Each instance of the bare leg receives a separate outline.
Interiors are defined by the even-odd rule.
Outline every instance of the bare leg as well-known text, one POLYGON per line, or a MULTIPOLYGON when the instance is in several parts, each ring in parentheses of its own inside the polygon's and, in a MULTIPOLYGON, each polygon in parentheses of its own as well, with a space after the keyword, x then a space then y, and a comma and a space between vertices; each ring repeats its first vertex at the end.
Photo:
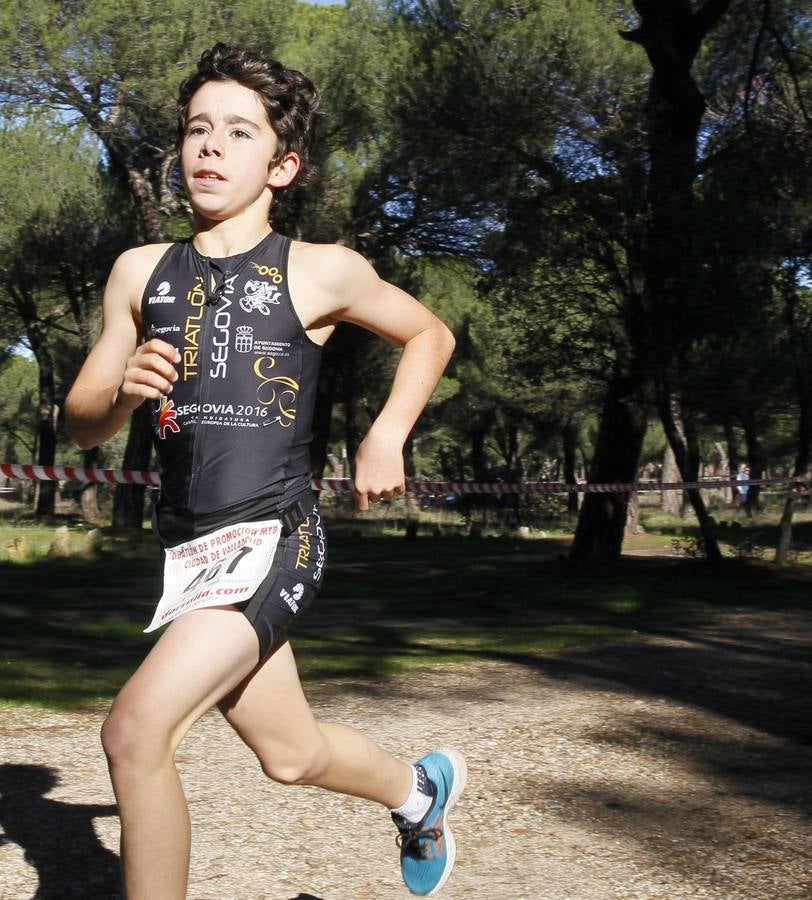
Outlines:
POLYGON ((257 636, 244 616, 232 608, 214 608, 190 612, 172 623, 116 698, 101 733, 119 809, 122 831, 121 847, 124 889, 127 900, 182 900, 186 895, 190 846, 190 824, 185 799, 174 763, 175 750, 192 723, 236 685, 257 665, 257 636))
POLYGON ((225 717, 256 755, 268 776, 283 783, 312 784, 331 790, 376 801, 394 809, 404 802, 411 788, 412 774, 409 766, 382 749, 355 729, 346 726, 317 722, 304 696, 290 645, 285 643, 218 704, 225 717))

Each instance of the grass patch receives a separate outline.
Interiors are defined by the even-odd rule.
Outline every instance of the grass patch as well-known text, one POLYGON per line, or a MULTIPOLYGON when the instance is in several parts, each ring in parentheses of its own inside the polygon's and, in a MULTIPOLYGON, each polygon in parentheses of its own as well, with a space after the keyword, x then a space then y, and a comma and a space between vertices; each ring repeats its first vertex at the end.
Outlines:
MULTIPOLYGON (((716 570, 699 560, 659 557, 624 559, 613 565, 569 564, 566 539, 463 538, 405 540, 357 530, 349 523, 332 530, 331 560, 323 593, 314 610, 292 634, 303 677, 319 680, 365 676, 384 677, 445 662, 495 660, 538 666, 545 657, 573 647, 623 639, 632 632, 658 631, 666 622, 694 620, 726 607, 807 608, 811 574, 801 567, 781 571, 764 562, 732 559, 716 570)), ((100 557, 0 562, 0 704, 30 704, 58 708, 78 708, 109 702, 157 637, 143 634, 161 587, 160 557, 154 544, 111 537, 100 557)), ((640 541, 668 544, 666 535, 642 535, 640 541)))

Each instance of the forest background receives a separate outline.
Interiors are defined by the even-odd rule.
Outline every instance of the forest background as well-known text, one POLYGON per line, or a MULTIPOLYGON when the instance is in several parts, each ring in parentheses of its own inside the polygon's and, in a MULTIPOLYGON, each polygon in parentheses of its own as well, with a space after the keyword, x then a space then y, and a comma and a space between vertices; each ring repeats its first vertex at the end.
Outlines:
MULTIPOLYGON (((458 337, 455 358, 406 449, 409 474, 434 480, 632 482, 645 465, 668 481, 695 481, 704 470, 734 472, 746 460, 754 479, 767 474, 807 476, 812 443, 812 19, 786 0, 443 0, 315 6, 288 0, 84 0, 12 0, 0 10, 0 142, 5 170, 0 201, 0 454, 7 461, 150 468, 151 410, 144 405, 125 432, 83 455, 64 434, 61 411, 65 395, 98 331, 104 282, 117 253, 134 244, 189 236, 189 212, 179 183, 173 134, 176 85, 215 40, 257 45, 311 76, 324 93, 317 185, 286 198, 274 216, 274 227, 299 239, 346 244, 373 261, 380 274, 418 296, 448 323, 458 337)), ((357 328, 342 325, 326 347, 314 427, 314 474, 341 473, 382 402, 398 352, 357 328)), ((578 512, 573 556, 612 559, 621 553, 629 494, 587 494, 578 512)), ((141 526, 144 490, 123 487, 115 496, 114 521, 141 526)), ((688 493, 709 559, 719 558, 713 519, 699 490, 688 493)), ((42 482, 33 501, 39 517, 54 513, 54 484, 42 482)), ((782 541, 788 549, 794 499, 784 503, 782 541)), ((83 494, 85 515, 94 517, 94 493, 83 494)))

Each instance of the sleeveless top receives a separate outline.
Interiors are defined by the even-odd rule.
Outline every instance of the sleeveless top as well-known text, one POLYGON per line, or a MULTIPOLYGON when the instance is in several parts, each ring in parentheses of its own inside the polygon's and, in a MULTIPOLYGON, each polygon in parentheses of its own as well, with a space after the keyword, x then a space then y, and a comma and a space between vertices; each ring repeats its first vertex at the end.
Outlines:
POLYGON ((188 239, 170 246, 149 278, 141 302, 144 336, 159 338, 175 346, 181 355, 173 391, 154 406, 154 432, 161 473, 161 495, 157 507, 157 530, 164 543, 176 543, 225 524, 259 518, 282 509, 311 486, 309 450, 321 348, 308 337, 292 305, 288 284, 289 238, 273 232, 251 251, 220 260, 202 256, 188 239))

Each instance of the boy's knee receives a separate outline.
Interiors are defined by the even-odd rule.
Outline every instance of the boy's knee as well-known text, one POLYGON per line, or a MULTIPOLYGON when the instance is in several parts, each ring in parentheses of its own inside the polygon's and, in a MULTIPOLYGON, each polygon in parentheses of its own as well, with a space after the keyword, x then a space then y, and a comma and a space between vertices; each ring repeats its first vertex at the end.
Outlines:
POLYGON ((101 742, 110 767, 128 767, 149 768, 165 760, 167 754, 171 755, 168 742, 146 727, 140 717, 128 710, 115 708, 110 711, 101 728, 101 742))
POLYGON ((319 746, 299 751, 291 747, 281 751, 257 754, 263 771, 266 776, 281 784, 288 785, 318 783, 320 777, 326 769, 328 764, 328 754, 326 746, 319 746))

